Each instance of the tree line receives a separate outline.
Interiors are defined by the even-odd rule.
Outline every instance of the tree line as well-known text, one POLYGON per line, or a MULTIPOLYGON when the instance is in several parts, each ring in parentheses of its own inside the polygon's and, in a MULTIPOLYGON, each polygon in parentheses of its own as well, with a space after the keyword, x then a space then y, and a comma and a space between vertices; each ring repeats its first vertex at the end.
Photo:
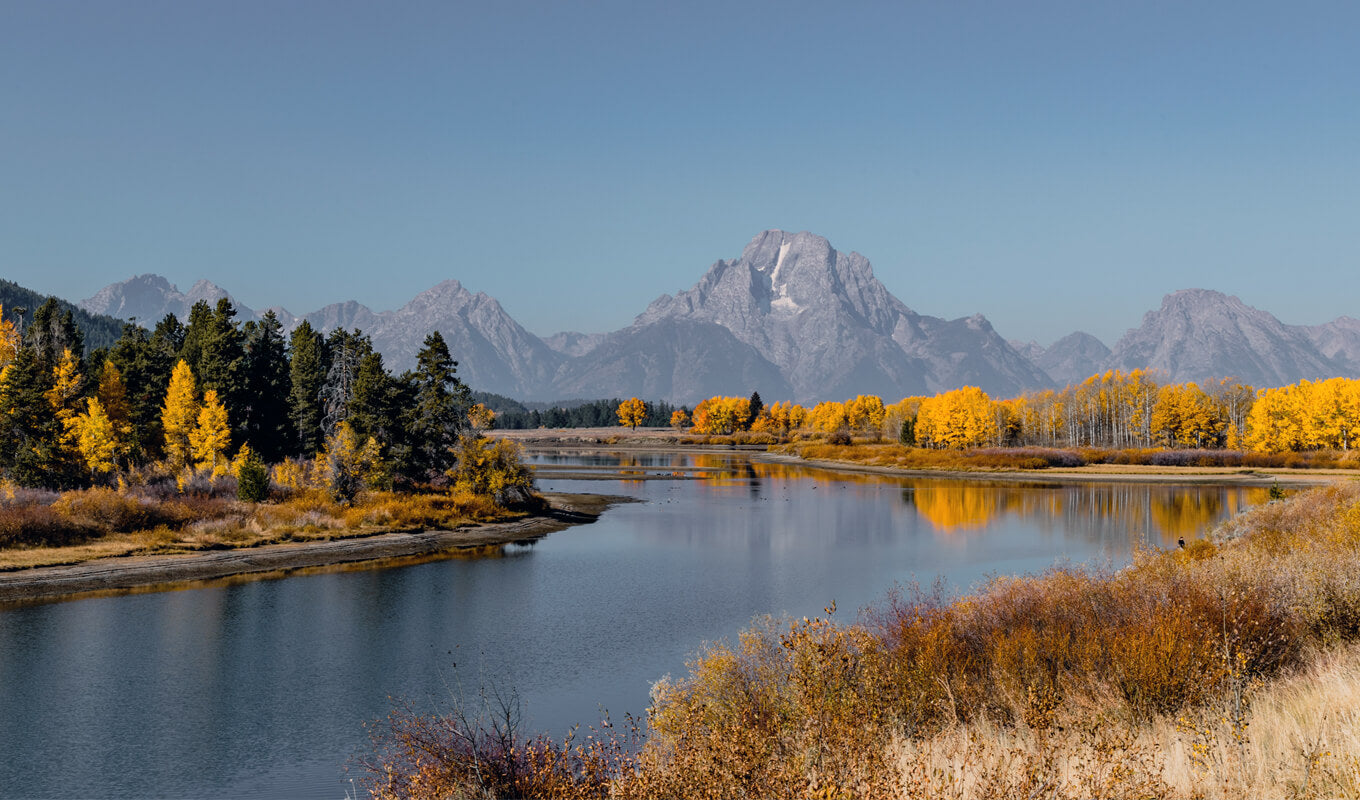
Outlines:
POLYGON ((819 403, 809 408, 790 403, 761 404, 757 392, 750 398, 714 396, 698 403, 690 416, 677 411, 670 424, 697 434, 724 435, 745 431, 783 436, 799 431, 846 437, 857 435, 935 449, 1018 446, 1115 448, 1223 449, 1273 453, 1352 448, 1360 425, 1360 381, 1341 377, 1320 381, 1303 380, 1289 386, 1257 390, 1232 378, 1205 383, 1163 383, 1153 371, 1136 369, 1128 372, 1110 370, 1059 390, 1033 392, 997 401, 977 387, 965 387, 931 396, 912 396, 890 404, 872 395, 819 403))
POLYGON ((50 299, 34 310, 29 321, 0 313, 0 476, 23 485, 62 489, 112 481, 117 473, 152 464, 174 471, 188 467, 221 471, 224 462, 247 457, 268 463, 307 457, 338 448, 380 453, 387 480, 400 484, 436 480, 456 463, 455 444, 478 415, 442 336, 434 331, 422 342, 416 369, 393 375, 362 331, 337 329, 324 336, 305 321, 286 335, 273 312, 240 325, 231 302, 224 298, 212 306, 203 301, 192 306, 186 324, 169 314, 150 331, 127 323, 113 344, 86 352, 84 336, 71 310, 50 299))

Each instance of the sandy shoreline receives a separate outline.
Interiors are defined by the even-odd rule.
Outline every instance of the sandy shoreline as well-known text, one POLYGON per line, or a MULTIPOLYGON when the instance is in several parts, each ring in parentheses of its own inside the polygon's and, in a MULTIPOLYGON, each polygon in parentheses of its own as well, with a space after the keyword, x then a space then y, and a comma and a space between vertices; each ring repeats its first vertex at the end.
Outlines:
POLYGON ((1277 483, 1295 486, 1316 486, 1360 478, 1360 472, 1343 470, 1319 470, 1288 472, 1237 468, 1177 468, 1104 465, 1063 469, 980 471, 909 469, 805 458, 785 454, 766 453, 751 457, 755 461, 811 467, 830 471, 903 477, 970 480, 996 482, 1120 482, 1198 485, 1267 486, 1277 483))
POLYGON ((271 577, 326 568, 341 569, 370 562, 416 561, 433 557, 446 557, 509 544, 530 542, 572 526, 594 522, 605 509, 628 498, 599 495, 546 493, 550 506, 548 512, 511 522, 492 523, 454 530, 388 533, 323 541, 286 543, 200 553, 102 558, 71 565, 32 568, 0 573, 0 603, 41 602, 78 596, 140 590, 168 590, 196 583, 240 576, 271 577))

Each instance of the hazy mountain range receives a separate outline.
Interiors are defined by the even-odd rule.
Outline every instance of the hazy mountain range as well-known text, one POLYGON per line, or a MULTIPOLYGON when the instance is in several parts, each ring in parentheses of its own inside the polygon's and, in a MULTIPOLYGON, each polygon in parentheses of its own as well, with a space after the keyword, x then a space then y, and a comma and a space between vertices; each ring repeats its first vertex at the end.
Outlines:
MULTIPOLYGON (((1233 376, 1256 386, 1278 386, 1306 378, 1360 375, 1360 321, 1346 317, 1315 326, 1286 326, 1270 314, 1217 292, 1192 288, 1171 294, 1111 348, 1087 333, 1075 332, 1048 346, 1004 340, 981 314, 951 321, 914 312, 875 278, 869 261, 857 253, 840 253, 819 235, 769 230, 755 236, 737 259, 716 261, 691 289, 655 299, 627 328, 607 333, 564 332, 542 339, 523 328, 493 298, 450 279, 420 294, 398 310, 376 312, 352 300, 298 316, 280 308, 272 309, 289 330, 303 318, 324 332, 343 327, 367 332, 394 371, 410 368, 427 333, 440 330, 459 364, 459 374, 474 388, 529 400, 633 395, 688 404, 715 394, 745 394, 757 389, 768 399, 792 398, 804 404, 868 393, 894 399, 976 384, 995 397, 1078 381, 1104 369, 1152 368, 1177 382, 1233 376)), ((225 289, 201 280, 184 293, 157 275, 142 275, 106 287, 79 305, 86 310, 152 325, 169 312, 185 319, 193 302, 231 296, 225 289)), ((257 312, 231 298, 241 320, 258 318, 257 312)))

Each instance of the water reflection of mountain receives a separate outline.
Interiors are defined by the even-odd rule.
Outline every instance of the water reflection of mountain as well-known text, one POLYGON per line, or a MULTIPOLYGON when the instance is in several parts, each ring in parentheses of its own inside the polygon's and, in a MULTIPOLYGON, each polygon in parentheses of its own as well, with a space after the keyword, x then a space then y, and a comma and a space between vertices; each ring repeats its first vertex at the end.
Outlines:
POLYGON ((775 549, 892 541, 903 536, 977 537, 994 535, 1007 526, 1023 526, 1045 536, 1076 537, 1095 543, 1118 545, 1121 550, 1131 545, 1172 546, 1177 539, 1201 536, 1220 520, 1267 499, 1266 488, 1122 483, 1065 484, 1040 480, 1022 482, 977 480, 901 478, 872 474, 830 471, 801 465, 751 460, 741 453, 626 453, 557 454, 536 463, 612 467, 616 477, 651 475, 694 478, 697 507, 639 524, 667 540, 702 541, 720 545, 775 549))

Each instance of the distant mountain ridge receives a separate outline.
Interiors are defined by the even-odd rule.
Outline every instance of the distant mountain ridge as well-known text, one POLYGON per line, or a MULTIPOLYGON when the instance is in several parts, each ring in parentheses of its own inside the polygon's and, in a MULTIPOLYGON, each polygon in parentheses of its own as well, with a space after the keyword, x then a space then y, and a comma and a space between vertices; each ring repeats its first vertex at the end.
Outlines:
MULTIPOLYGON (((325 333, 340 326, 368 333, 391 369, 413 368, 417 351, 429 331, 440 330, 459 364, 459 373, 473 388, 530 401, 578 397, 643 396, 689 404, 715 394, 745 394, 758 389, 767 399, 793 399, 804 404, 868 393, 894 398, 974 385, 997 397, 1078 381, 1107 369, 1151 368, 1175 382, 1233 376, 1257 386, 1282 385, 1301 379, 1360 374, 1360 321, 1347 317, 1316 326, 1290 326, 1225 294, 1196 288, 1172 293, 1111 349, 1091 335, 1077 331, 1045 348, 1036 343, 1006 342, 982 315, 949 320, 916 313, 878 281, 867 259, 855 252, 841 253, 816 234, 766 230, 752 239, 737 259, 716 261, 692 288, 656 298, 627 328, 607 333, 564 332, 542 339, 527 331, 492 298, 451 279, 429 289, 395 311, 375 311, 355 301, 334 304, 298 317, 281 308, 272 309, 289 330, 303 318, 325 333)), ((193 302, 231 296, 225 289, 201 280, 184 293, 160 276, 143 275, 106 287, 80 305, 86 309, 152 324, 168 312, 184 318, 193 302)), ((232 299, 241 320, 258 319, 257 312, 232 299)))

